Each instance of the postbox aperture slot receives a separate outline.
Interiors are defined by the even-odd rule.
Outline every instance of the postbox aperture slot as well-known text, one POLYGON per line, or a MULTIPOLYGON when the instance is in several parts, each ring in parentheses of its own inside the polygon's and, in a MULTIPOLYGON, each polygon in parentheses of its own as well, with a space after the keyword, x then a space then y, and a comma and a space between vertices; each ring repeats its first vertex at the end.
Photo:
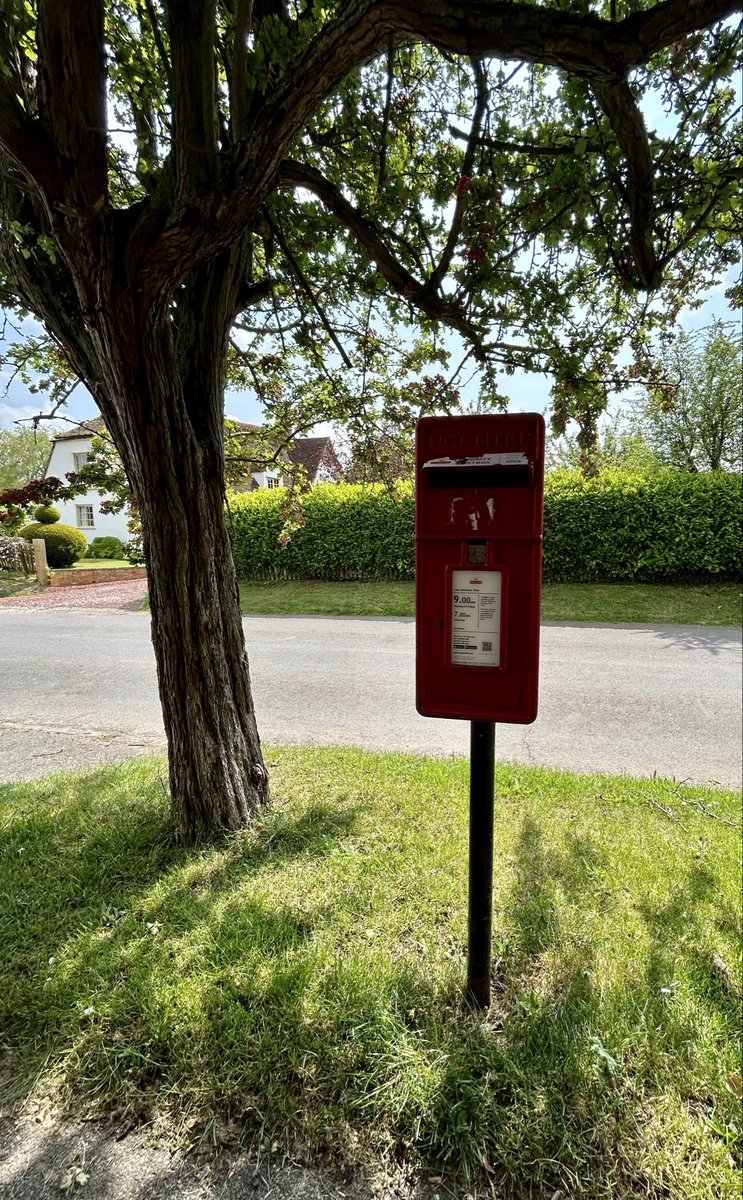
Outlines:
POLYGON ((531 486, 532 475, 530 466, 504 466, 474 467, 452 466, 424 469, 426 478, 430 487, 435 489, 454 488, 458 489, 479 488, 523 488, 531 486))

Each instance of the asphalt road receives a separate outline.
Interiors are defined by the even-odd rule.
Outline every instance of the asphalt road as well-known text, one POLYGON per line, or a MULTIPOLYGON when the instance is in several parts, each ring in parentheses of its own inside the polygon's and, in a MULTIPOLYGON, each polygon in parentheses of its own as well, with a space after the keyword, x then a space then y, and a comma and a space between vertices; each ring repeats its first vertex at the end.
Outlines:
MULTIPOLYGON (((730 787, 741 787, 741 636, 738 630, 683 626, 588 626, 575 624, 543 627, 540 714, 533 726, 497 726, 498 759, 584 771, 653 775, 730 787)), ((0 609, 0 782, 12 782, 165 750, 147 613, 135 612, 24 611, 0 609)), ((273 744, 346 744, 438 755, 468 754, 468 723, 421 718, 414 709, 414 624, 410 619, 246 618, 244 622, 262 739, 273 744)))

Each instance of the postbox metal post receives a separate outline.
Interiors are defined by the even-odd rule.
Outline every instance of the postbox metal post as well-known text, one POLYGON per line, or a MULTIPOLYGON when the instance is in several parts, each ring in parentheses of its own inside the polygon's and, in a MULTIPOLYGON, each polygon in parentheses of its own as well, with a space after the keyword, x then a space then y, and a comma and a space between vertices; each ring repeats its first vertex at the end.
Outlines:
POLYGON ((490 1002, 490 990, 494 825, 495 755, 495 722, 472 721, 470 727, 470 802, 467 995, 479 1009, 488 1009, 490 1002))

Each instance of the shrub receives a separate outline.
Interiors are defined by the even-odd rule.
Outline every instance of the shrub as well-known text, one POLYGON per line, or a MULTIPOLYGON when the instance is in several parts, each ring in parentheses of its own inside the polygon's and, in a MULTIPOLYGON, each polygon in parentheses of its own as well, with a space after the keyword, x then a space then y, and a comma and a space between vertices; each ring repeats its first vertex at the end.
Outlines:
POLYGON ((20 534, 30 542, 35 538, 41 538, 45 541, 48 566, 52 568, 62 568, 71 566, 86 553, 88 544, 84 534, 72 527, 62 524, 37 524, 26 526, 20 534))
POLYGON ((23 537, 6 537, 0 534, 0 572, 20 571, 28 575, 34 574, 34 557, 32 547, 23 537))
POLYGON ((57 508, 51 505, 38 505, 35 509, 33 514, 36 522, 45 525, 50 525, 60 521, 61 513, 57 508))
POLYGON ((261 490, 230 497, 228 518, 237 572, 241 578, 295 578, 341 580, 413 579, 415 558, 413 533, 414 505, 412 485, 402 483, 391 492, 380 485, 366 486, 342 484, 319 485, 308 494, 304 503, 304 523, 294 530, 288 545, 282 546, 279 541, 284 524, 282 512, 286 494, 283 489, 261 490))
POLYGON ((37 522, 30 523, 32 524, 25 525, 18 531, 18 535, 28 541, 32 541, 33 539, 41 536, 40 531, 46 527, 37 522))
POLYGON ((108 559, 122 559, 124 556, 124 546, 119 538, 113 536, 95 537, 90 544, 87 552, 86 557, 93 559, 107 560, 108 559))
POLYGON ((122 544, 122 556, 132 565, 145 565, 146 561, 141 536, 133 536, 130 540, 122 544))
POLYGON ((629 581, 662 583, 740 578, 741 566, 742 489, 739 477, 721 472, 693 474, 670 472, 644 477, 609 470, 596 479, 587 479, 577 472, 559 470, 548 477, 545 495, 544 580, 570 582, 629 581))
MULTIPOLYGON (((544 578, 548 581, 581 582, 601 581, 676 582, 741 578, 742 489, 739 477, 720 472, 693 475, 668 472, 647 478, 614 471, 589 480, 577 472, 562 470, 547 478, 545 500, 544 578)), ((312 579, 405 579, 414 577, 414 493, 410 484, 399 485, 392 494, 381 486, 341 485, 319 486, 306 497, 304 522, 286 547, 280 546, 285 498, 283 490, 261 490, 230 497, 228 520, 238 576, 247 579, 303 578, 312 579)))

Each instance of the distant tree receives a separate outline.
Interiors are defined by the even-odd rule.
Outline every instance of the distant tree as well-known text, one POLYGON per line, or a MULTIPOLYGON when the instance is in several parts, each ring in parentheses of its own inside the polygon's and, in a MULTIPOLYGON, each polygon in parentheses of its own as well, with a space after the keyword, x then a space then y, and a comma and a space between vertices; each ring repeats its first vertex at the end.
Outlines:
POLYGON ((642 397, 635 405, 633 421, 635 433, 641 437, 659 461, 674 469, 695 472, 699 471, 740 470, 743 456, 743 388, 742 361, 743 344, 740 331, 733 323, 718 320, 695 332, 682 331, 660 354, 662 372, 658 379, 648 384, 642 397))
POLYGON ((12 429, 0 429, 0 492, 15 488, 20 488, 31 480, 36 479, 42 474, 48 461, 51 445, 50 438, 43 432, 21 427, 12 429))
POLYGON ((576 436, 565 435, 549 440, 547 451, 547 470, 563 468, 579 470, 588 475, 596 475, 607 469, 616 469, 635 474, 646 475, 655 474, 668 468, 663 460, 649 443, 641 430, 633 427, 625 417, 617 416, 611 425, 599 431, 596 442, 589 450, 583 449, 576 436))

